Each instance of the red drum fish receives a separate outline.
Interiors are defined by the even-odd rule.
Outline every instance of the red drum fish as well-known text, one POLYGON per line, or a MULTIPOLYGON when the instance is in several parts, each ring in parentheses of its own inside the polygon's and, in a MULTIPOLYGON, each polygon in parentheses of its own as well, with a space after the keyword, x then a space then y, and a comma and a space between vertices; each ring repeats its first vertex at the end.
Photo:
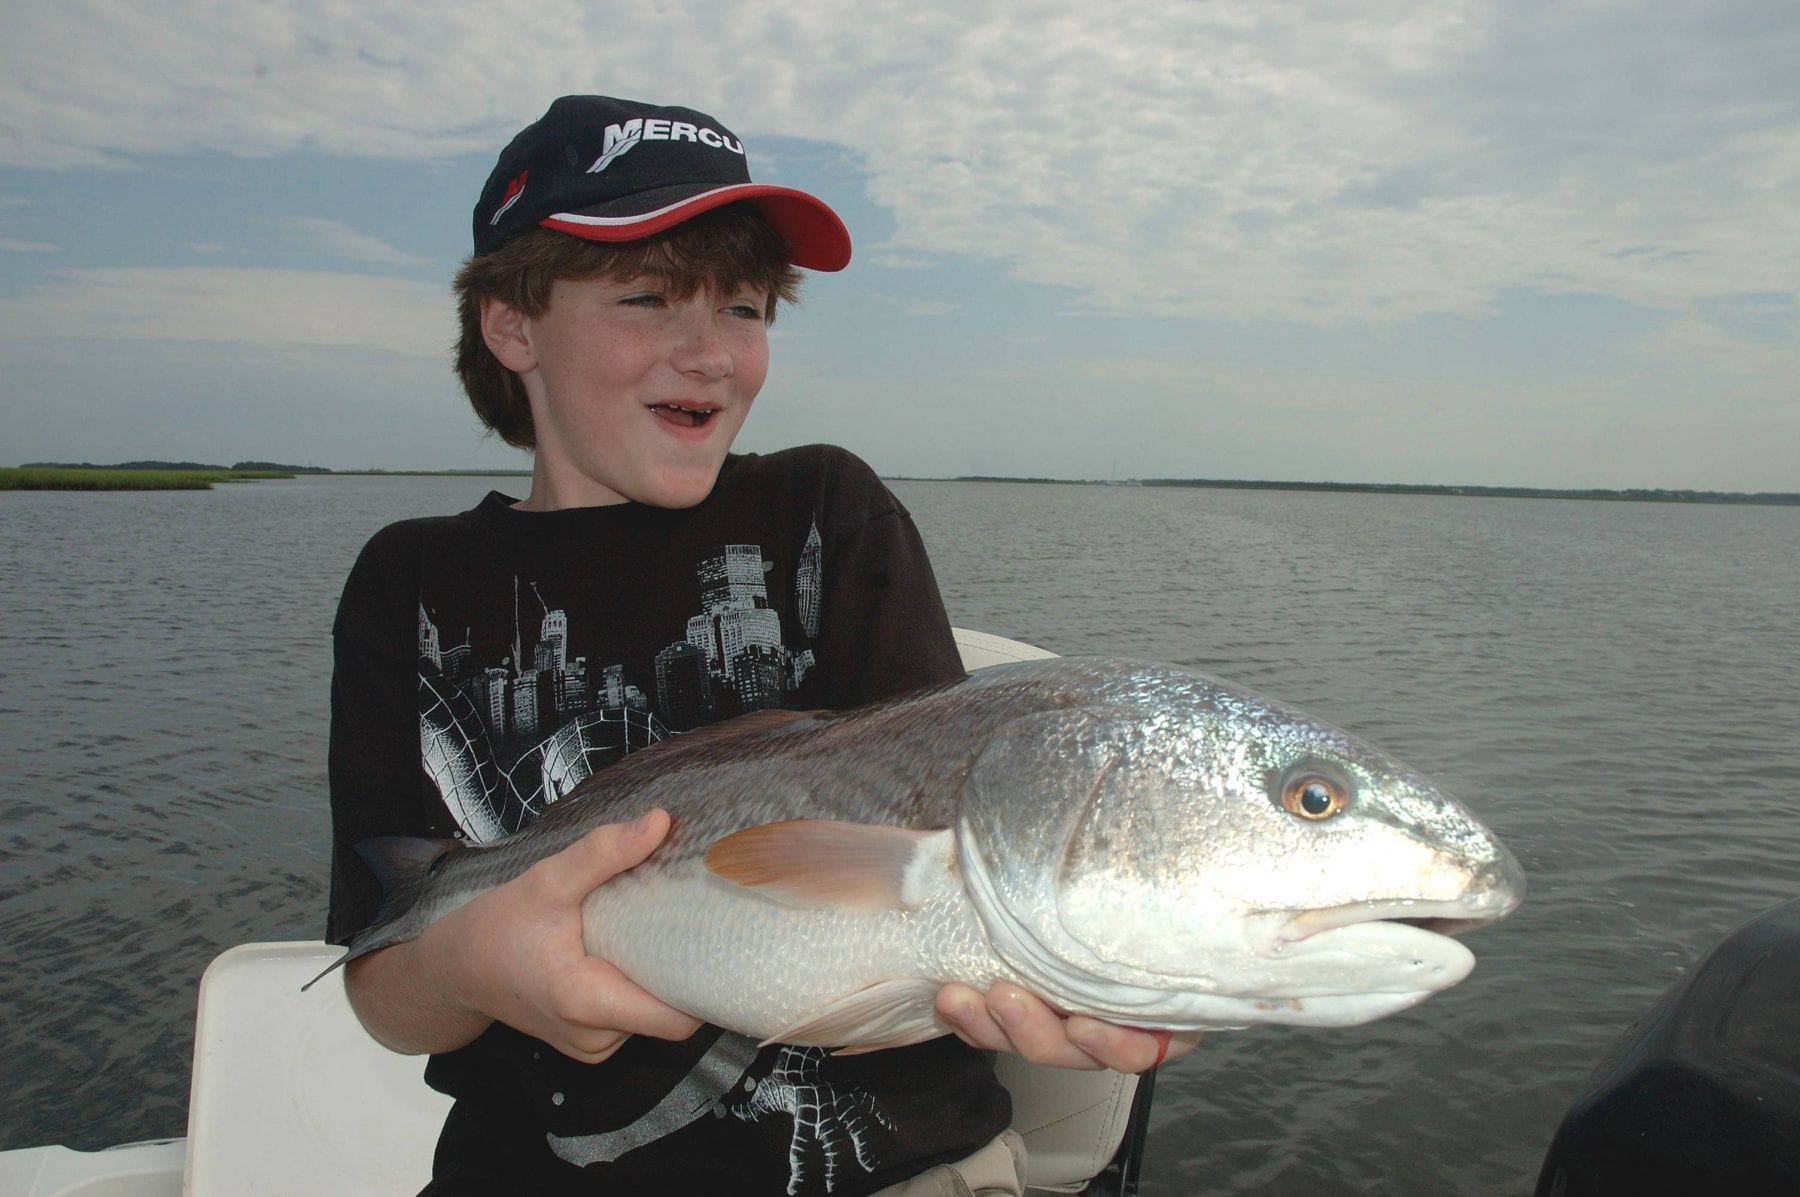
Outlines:
POLYGON ((1475 958, 1453 935, 1507 916, 1523 897, 1524 875, 1507 848, 1456 801, 1380 750, 1301 714, 1191 670, 1105 658, 1066 657, 985 668, 964 680, 847 712, 759 712, 659 743, 589 777, 523 831, 482 846, 450 841, 373 841, 366 850, 391 895, 384 917, 356 938, 345 960, 419 934, 430 922, 604 824, 629 820, 660 806, 674 817, 670 835, 646 861, 597 889, 583 904, 586 946, 666 1002, 710 1022, 768 1041, 867 1049, 913 1043, 949 1032, 932 1011, 941 984, 1015 982, 1061 1010, 1151 1029, 1220 1029, 1257 1023, 1350 1026, 1403 1010, 1465 978, 1475 958))

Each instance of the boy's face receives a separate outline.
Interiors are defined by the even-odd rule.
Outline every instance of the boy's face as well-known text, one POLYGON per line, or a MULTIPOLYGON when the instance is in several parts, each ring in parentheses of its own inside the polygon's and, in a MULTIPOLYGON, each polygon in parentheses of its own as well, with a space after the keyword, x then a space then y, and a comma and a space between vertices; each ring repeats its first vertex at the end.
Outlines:
POLYGON ((557 280, 545 311, 535 319, 513 313, 519 332, 516 363, 495 347, 503 362, 520 374, 531 404, 536 436, 533 487, 526 508, 547 509, 634 501, 664 508, 688 508, 704 500, 768 372, 767 293, 749 286, 728 294, 708 287, 688 299, 675 298, 665 279, 649 274, 635 279, 557 280))

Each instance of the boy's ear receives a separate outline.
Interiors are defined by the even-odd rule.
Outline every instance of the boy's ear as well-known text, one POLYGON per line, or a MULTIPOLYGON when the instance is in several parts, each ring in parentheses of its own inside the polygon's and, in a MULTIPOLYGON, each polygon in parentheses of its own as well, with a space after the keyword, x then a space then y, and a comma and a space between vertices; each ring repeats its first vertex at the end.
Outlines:
POLYGON ((499 362, 514 373, 527 373, 536 367, 537 360, 530 340, 527 317, 518 309, 496 297, 484 296, 480 299, 481 327, 484 341, 499 362))

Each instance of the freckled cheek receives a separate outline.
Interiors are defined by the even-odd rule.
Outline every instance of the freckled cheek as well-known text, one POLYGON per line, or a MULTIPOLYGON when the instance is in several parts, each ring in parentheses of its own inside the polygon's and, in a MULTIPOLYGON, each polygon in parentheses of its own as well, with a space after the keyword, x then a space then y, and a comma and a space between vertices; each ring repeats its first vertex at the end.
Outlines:
POLYGON ((734 372, 741 387, 752 399, 766 379, 770 361, 766 339, 736 355, 734 362, 734 372))
POLYGON ((754 399, 766 380, 768 366, 766 359, 758 364, 754 370, 740 375, 740 387, 747 401, 754 399))

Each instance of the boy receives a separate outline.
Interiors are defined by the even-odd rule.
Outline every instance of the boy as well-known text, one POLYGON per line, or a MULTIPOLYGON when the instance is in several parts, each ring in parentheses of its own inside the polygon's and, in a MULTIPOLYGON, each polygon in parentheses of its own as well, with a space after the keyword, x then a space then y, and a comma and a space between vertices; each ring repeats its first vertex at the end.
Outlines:
MULTIPOLYGON (((534 452, 530 490, 522 501, 495 494, 462 515, 394 524, 370 540, 347 582, 337 621, 331 761, 334 849, 329 939, 340 944, 373 919, 380 890, 353 845, 376 835, 495 837, 517 829, 595 769, 660 737, 763 706, 842 708, 961 675, 955 644, 922 546, 908 515, 860 460, 822 445, 756 457, 728 453, 768 369, 767 325, 800 281, 796 267, 841 270, 851 251, 842 221, 812 195, 750 182, 741 141, 708 115, 592 95, 562 98, 504 150, 474 212, 474 253, 457 280, 463 331, 456 365, 478 415, 507 441, 534 452)), ((839 1194, 1020 1191, 1008 1100, 980 1048, 1017 1050, 1042 1063, 1144 1069, 1166 1043, 1088 1019, 1063 1020, 1014 986, 985 995, 947 985, 937 1005, 959 1036, 857 1057, 747 1042, 670 1008, 581 948, 579 903, 588 891, 649 855, 669 828, 661 811, 631 825, 606 827, 404 943, 353 962, 345 976, 352 1003, 372 1035, 395 1050, 433 1053, 426 1080, 453 1098, 429 1193, 770 1192, 839 1194)))

